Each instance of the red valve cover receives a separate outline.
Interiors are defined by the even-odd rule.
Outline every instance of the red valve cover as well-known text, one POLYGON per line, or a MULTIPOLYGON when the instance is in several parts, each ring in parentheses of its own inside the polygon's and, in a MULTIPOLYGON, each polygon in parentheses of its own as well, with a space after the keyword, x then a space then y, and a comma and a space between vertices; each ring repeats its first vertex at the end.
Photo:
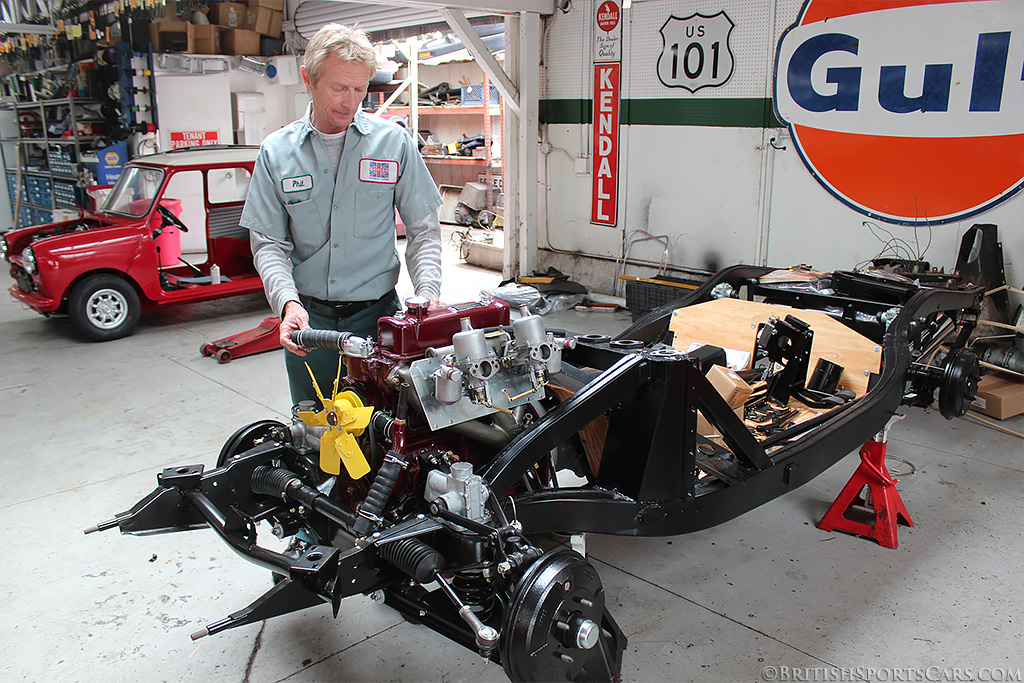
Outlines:
POLYGON ((508 325, 510 321, 510 305, 498 299, 485 302, 474 302, 433 308, 424 312, 408 311, 378 320, 378 344, 383 354, 407 358, 421 356, 427 348, 449 346, 452 342, 452 336, 461 330, 461 319, 469 318, 474 329, 508 325))

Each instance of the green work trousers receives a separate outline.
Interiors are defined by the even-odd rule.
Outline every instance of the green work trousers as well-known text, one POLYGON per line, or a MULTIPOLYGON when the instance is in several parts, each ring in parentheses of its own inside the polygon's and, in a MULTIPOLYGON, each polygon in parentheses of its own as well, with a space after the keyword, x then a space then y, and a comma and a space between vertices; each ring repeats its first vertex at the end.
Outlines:
MULTIPOLYGON (((341 353, 337 350, 313 349, 304 358, 285 351, 285 362, 292 402, 296 404, 304 400, 315 400, 320 407, 306 364, 311 368, 321 391, 329 399, 336 376, 337 378, 341 353)), ((397 294, 392 291, 392 295, 349 317, 337 318, 316 314, 309 311, 309 323, 312 328, 342 331, 347 331, 361 337, 377 337, 377 322, 380 317, 389 316, 400 310, 400 304, 397 294)))

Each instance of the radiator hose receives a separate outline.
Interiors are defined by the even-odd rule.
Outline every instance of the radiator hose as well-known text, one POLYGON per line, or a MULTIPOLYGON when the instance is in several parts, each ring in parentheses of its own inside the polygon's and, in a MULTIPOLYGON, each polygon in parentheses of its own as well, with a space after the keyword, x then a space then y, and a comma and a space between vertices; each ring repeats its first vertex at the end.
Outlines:
POLYGON ((406 465, 404 454, 404 434, 408 403, 409 385, 403 381, 400 390, 397 414, 391 426, 392 447, 386 456, 364 501, 359 507, 358 515, 353 526, 353 531, 357 537, 365 537, 380 523, 382 515, 395 487, 399 476, 406 465))
POLYGON ((352 335, 348 332, 340 332, 333 330, 311 329, 304 329, 293 332, 290 339, 297 345, 303 348, 310 349, 336 349, 340 350, 344 349, 344 343, 346 339, 352 335))
POLYGON ((359 507, 359 512, 352 529, 357 537, 365 537, 379 522, 386 505, 393 491, 400 473, 405 466, 405 462, 400 455, 392 451, 388 452, 376 476, 372 486, 365 500, 359 507))

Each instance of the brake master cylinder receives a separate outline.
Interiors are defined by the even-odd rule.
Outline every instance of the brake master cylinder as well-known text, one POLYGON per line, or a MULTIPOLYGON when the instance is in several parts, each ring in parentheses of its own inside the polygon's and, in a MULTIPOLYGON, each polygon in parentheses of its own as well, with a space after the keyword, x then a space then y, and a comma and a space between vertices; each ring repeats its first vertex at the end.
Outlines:
POLYGON ((486 503, 489 491, 483 478, 473 473, 473 466, 466 462, 457 462, 451 465, 451 473, 447 474, 439 470, 432 470, 428 473, 424 497, 427 502, 439 501, 449 511, 479 522, 488 522, 489 514, 486 509, 486 503))

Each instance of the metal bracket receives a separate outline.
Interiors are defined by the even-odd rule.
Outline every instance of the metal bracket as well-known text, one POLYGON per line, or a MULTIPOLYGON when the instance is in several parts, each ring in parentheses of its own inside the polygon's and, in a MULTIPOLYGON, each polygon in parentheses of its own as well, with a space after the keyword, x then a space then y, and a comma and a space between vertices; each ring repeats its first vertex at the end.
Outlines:
POLYGON ((190 639, 195 640, 229 629, 316 606, 325 602, 324 598, 309 590, 300 582, 285 578, 247 607, 211 624, 192 634, 190 639))
POLYGON ((881 443, 887 443, 887 438, 889 430, 897 423, 905 419, 906 415, 902 413, 895 413, 880 431, 876 434, 875 441, 881 443))

